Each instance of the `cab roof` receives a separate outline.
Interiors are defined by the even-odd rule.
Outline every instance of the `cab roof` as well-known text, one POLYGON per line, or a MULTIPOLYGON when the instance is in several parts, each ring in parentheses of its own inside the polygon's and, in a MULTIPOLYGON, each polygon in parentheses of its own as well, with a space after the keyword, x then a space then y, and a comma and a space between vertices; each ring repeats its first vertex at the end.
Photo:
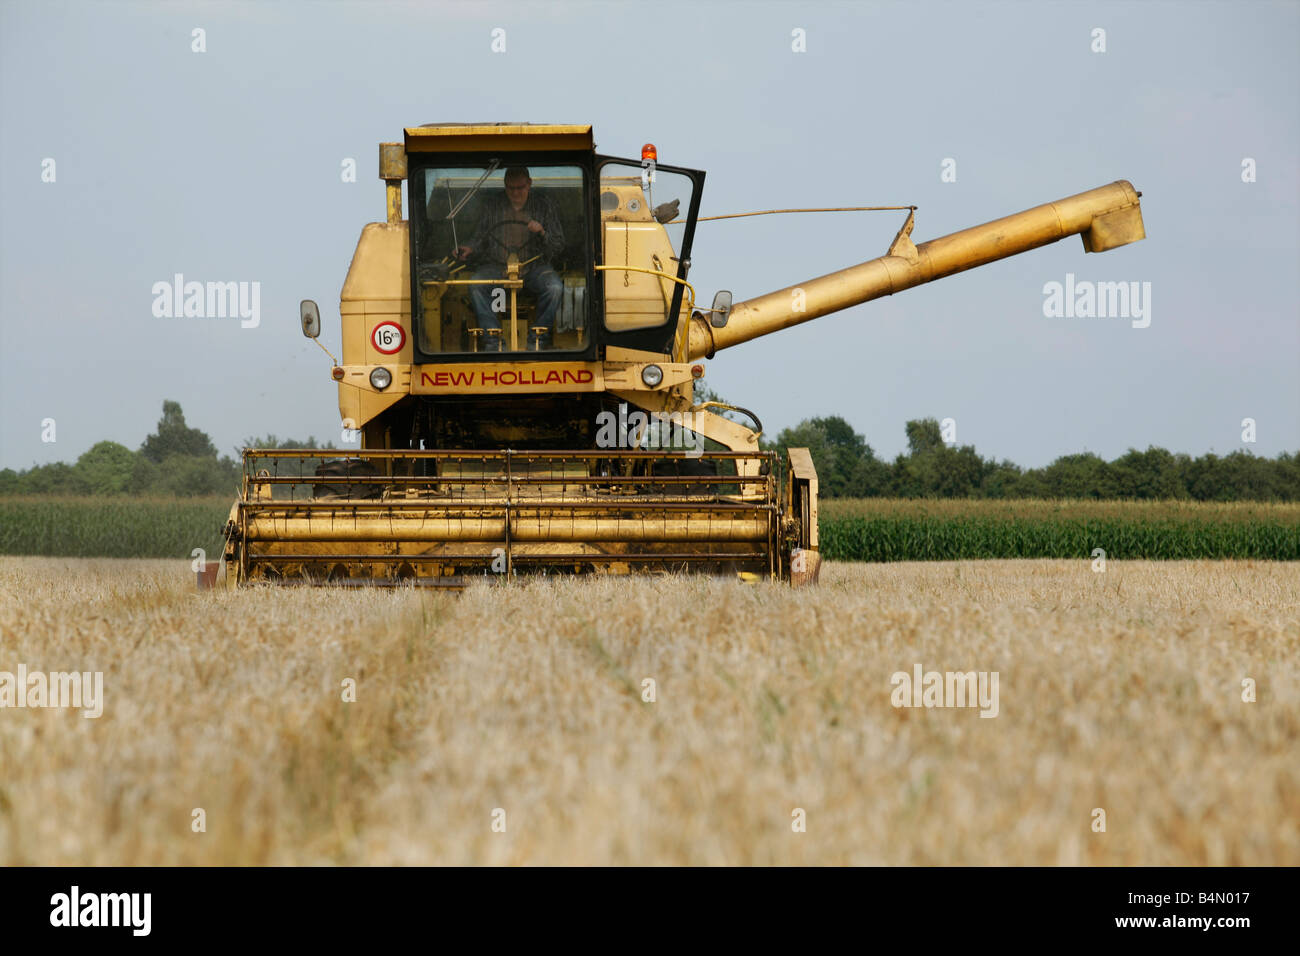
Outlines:
POLYGON ((435 123, 405 129, 405 149, 407 153, 460 152, 558 151, 594 150, 594 143, 591 125, 567 125, 520 123, 435 123))

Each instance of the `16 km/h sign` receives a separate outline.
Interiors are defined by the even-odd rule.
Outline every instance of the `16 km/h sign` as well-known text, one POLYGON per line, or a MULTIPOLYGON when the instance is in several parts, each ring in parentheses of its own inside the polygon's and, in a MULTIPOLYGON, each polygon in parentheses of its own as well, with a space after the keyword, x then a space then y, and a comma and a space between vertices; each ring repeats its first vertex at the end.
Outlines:
POLYGON ((374 327, 371 338, 374 348, 381 353, 390 355, 399 352, 405 344, 405 333, 401 326, 394 322, 383 322, 374 327))

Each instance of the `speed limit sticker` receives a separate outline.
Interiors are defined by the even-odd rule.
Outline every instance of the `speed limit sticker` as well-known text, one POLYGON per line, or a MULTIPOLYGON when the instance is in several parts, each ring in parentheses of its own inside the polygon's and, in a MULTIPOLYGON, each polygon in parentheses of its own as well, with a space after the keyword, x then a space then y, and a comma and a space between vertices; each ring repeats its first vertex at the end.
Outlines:
POLYGON ((371 338, 374 348, 381 353, 390 355, 399 352, 405 344, 405 333, 401 326, 394 322, 384 322, 375 326, 372 332, 371 338))

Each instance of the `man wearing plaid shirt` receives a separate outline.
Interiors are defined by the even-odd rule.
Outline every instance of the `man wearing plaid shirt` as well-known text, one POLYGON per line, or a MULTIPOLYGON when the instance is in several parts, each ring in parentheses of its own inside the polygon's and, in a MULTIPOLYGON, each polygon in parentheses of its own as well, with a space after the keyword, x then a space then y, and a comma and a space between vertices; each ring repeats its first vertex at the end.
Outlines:
MULTIPOLYGON (((507 256, 514 253, 520 262, 540 256, 521 271, 524 290, 534 296, 538 307, 534 325, 547 330, 529 343, 530 348, 541 350, 550 347, 551 332, 564 290, 563 281, 550 262, 563 249, 565 242, 559 216, 552 202, 547 197, 530 195, 531 178, 527 167, 516 166, 506 169, 504 176, 504 192, 487 203, 477 231, 469 243, 456 249, 457 258, 463 260, 475 253, 479 263, 473 279, 504 278, 507 256)), ((500 330, 500 314, 492 310, 493 286, 483 284, 471 286, 470 297, 481 328, 500 330)), ((500 348, 500 336, 489 336, 485 348, 491 352, 500 348)))

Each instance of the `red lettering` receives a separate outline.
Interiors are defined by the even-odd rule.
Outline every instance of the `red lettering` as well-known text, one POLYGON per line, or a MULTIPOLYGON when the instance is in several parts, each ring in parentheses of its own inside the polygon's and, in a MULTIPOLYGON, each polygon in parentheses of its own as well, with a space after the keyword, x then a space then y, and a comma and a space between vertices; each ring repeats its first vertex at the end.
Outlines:
POLYGON ((594 372, 586 369, 544 369, 484 371, 480 372, 451 370, 420 371, 420 385, 438 387, 473 387, 476 383, 475 375, 479 375, 478 384, 482 386, 546 386, 554 384, 586 385, 594 382, 594 372))

